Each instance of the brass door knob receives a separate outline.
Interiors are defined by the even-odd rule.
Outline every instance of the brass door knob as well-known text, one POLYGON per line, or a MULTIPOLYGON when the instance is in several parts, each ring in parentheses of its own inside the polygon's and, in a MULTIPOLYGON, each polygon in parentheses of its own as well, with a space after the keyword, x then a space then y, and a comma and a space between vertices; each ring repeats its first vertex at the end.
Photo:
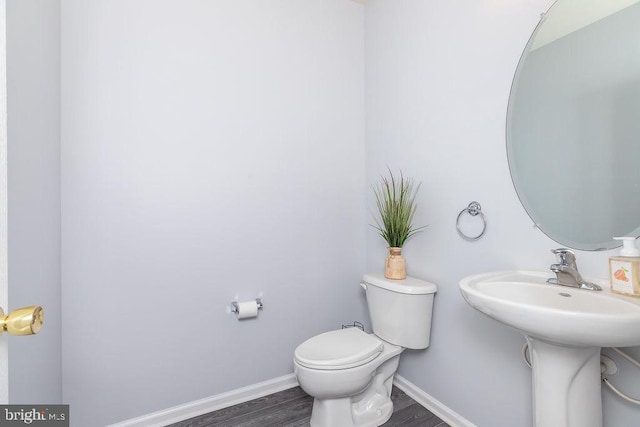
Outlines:
POLYGON ((6 331, 11 335, 29 335, 36 334, 41 330, 44 319, 44 312, 41 306, 30 306, 17 309, 6 316, 0 307, 0 334, 6 331))

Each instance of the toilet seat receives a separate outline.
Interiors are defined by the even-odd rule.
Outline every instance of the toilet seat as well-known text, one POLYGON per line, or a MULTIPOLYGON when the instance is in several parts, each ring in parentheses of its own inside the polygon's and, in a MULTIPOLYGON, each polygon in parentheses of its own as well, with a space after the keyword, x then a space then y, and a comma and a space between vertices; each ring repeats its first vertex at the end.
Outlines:
POLYGON ((384 350, 384 344, 378 337, 366 333, 357 328, 347 328, 320 334, 311 338, 299 345, 295 352, 294 358, 297 363, 310 369, 329 370, 347 369, 365 364, 375 359, 384 350))

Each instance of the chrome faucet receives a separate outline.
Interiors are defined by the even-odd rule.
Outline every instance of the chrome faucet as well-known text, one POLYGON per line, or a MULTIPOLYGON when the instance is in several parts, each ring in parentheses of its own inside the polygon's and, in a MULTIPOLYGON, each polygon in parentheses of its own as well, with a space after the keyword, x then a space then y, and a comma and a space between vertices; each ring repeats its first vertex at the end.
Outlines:
POLYGON ((585 281, 580 274, 578 270, 574 252, 566 248, 558 248, 551 251, 557 256, 558 263, 550 265, 550 269, 556 274, 556 278, 551 278, 547 280, 548 283, 572 287, 589 290, 601 291, 603 289, 599 285, 585 281))

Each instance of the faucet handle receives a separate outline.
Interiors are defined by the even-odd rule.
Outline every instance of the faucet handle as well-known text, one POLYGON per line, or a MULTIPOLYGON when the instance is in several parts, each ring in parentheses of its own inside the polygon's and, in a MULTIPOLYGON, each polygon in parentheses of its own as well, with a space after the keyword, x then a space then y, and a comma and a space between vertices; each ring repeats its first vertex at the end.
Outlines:
POLYGON ((569 266, 576 267, 576 262, 575 255, 573 251, 567 248, 558 248, 550 251, 557 256, 558 261, 561 265, 565 265, 569 266))

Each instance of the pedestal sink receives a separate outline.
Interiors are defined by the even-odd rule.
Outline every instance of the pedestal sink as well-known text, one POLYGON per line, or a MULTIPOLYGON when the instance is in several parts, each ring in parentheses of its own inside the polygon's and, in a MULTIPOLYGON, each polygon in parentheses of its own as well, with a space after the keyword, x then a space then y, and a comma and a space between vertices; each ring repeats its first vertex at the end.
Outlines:
POLYGON ((474 308, 492 318, 521 332, 528 342, 533 369, 533 384, 534 426, 539 427, 602 427, 602 417, 600 371, 600 347, 620 347, 640 345, 640 300, 610 293, 607 282, 591 280, 603 286, 604 291, 591 291, 549 284, 545 282, 553 273, 526 271, 517 270, 486 273, 470 276, 460 280, 460 290, 465 300, 474 308))

